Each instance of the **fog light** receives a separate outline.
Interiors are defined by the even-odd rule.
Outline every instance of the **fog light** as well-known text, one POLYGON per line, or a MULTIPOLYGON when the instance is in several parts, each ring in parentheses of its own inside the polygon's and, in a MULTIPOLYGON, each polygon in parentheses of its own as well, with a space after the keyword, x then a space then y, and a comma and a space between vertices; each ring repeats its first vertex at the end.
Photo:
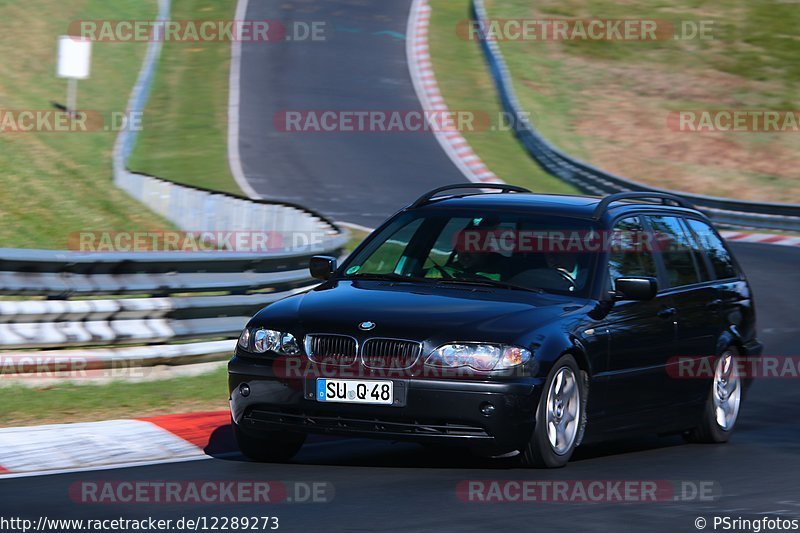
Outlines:
POLYGON ((481 403, 480 410, 483 415, 488 417, 493 415, 495 411, 495 406, 488 402, 486 402, 482 404, 481 403))
POLYGON ((250 395, 250 388, 248 384, 244 383, 242 384, 241 384, 239 388, 240 394, 244 397, 246 397, 250 395))

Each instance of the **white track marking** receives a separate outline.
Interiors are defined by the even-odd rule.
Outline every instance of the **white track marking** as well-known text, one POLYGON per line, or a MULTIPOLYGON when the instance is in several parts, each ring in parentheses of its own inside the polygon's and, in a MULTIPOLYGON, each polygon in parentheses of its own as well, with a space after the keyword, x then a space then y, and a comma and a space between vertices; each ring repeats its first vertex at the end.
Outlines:
MULTIPOLYGON (((231 172, 240 189, 251 199, 258 199, 262 198, 247 181, 240 157, 239 140, 240 118, 240 95, 241 89, 240 82, 241 72, 242 42, 234 38, 231 48, 231 54, 229 86, 228 121, 228 159, 231 172)), ((249 0, 238 0, 235 19, 240 21, 245 20, 249 0)))
POLYGON ((800 237, 791 235, 770 234, 733 231, 721 231, 720 233, 727 241, 732 242, 757 243, 784 246, 791 246, 795 247, 800 246, 800 237))
POLYGON ((203 450, 183 439, 149 422, 137 420, 112 420, 112 421, 0 429, 0 465, 14 473, 48 471, 125 464, 205 457, 203 450))
POLYGON ((157 460, 137 462, 114 464, 76 468, 70 468, 42 471, 36 471, 4 474, 0 475, 0 480, 12 478, 38 477, 65 474, 123 469, 142 467, 166 464, 196 461, 211 459, 212 457, 204 454, 203 456, 157 460))
POLYGON ((365 226, 353 223, 337 221, 336 224, 345 228, 364 232, 371 233, 376 229, 365 226))

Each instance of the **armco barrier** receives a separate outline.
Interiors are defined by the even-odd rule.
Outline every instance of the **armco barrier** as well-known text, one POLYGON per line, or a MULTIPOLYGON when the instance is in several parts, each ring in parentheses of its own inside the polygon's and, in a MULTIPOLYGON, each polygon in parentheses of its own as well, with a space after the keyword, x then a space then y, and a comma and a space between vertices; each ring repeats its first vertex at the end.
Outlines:
POLYGON ((255 231, 300 232, 323 232, 335 235, 343 231, 333 222, 322 215, 304 207, 289 203, 250 199, 225 193, 174 183, 157 177, 134 173, 123 169, 115 179, 118 186, 152 210, 186 231, 255 231))
MULTIPOLYGON (((109 369, 142 369, 158 365, 173 366, 220 361, 232 354, 236 341, 232 339, 181 344, 158 345, 115 348, 98 348, 75 350, 63 350, 12 352, 4 352, 0 354, 4 364, 0 372, 0 386, 6 380, 11 383, 19 383, 19 373, 27 377, 23 379, 41 377, 46 374, 48 378, 58 377, 59 372, 63 373, 63 378, 70 380, 83 379, 84 373, 88 377, 102 377, 96 375, 98 370, 109 369), (56 362, 70 362, 71 367, 57 366, 56 362), (12 374, 12 369, 22 370, 12 374), (13 361, 20 362, 16 366, 13 361)), ((115 375, 119 378, 125 378, 125 373, 120 371, 115 375)), ((130 372, 137 378, 142 372, 130 372)))
POLYGON ((36 250, 0 249, 0 294, 7 295, 0 302, 0 374, 39 372, 35 365, 25 369, 13 363, 21 359, 44 360, 54 357, 89 359, 94 366, 137 360, 142 365, 195 363, 226 357, 233 347, 232 342, 255 312, 277 300, 305 290, 315 284, 307 269, 310 257, 316 254, 340 256, 347 239, 347 235, 338 235, 321 245, 291 252, 260 255, 229 252, 119 253, 97 254, 36 250), (62 348, 51 352, 34 351, 43 348, 62 348), (179 341, 194 341, 188 344, 174 344, 179 341))
MULTIPOLYGON (((301 287, 277 292, 210 297, 141 298, 97 300, 0 301, 0 348, 79 347, 97 345, 117 345, 175 341, 184 339, 229 338, 237 336, 248 319, 260 309, 277 300, 300 291, 301 287)), ((309 285, 307 278, 302 284, 309 285)))
POLYGON ((472 0, 472 18, 478 23, 481 46, 499 94, 499 99, 504 111, 513 117, 516 136, 533 158, 549 173, 575 186, 585 193, 603 195, 625 191, 668 192, 681 195, 707 214, 715 222, 722 225, 792 231, 800 231, 800 204, 762 203, 689 194, 650 187, 607 172, 567 155, 547 141, 528 120, 518 101, 509 70, 496 41, 486 38, 480 29, 489 21, 484 0, 472 0))

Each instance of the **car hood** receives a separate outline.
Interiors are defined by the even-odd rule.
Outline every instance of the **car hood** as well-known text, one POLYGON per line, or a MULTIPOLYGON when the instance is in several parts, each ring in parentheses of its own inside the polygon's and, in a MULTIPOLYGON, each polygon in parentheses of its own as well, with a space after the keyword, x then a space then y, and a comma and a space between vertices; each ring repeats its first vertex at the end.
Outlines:
POLYGON ((510 342, 564 314, 582 307, 581 302, 573 298, 524 291, 462 285, 421 284, 374 281, 339 281, 326 284, 304 294, 295 296, 269 306, 256 316, 250 324, 300 333, 336 333, 364 337, 384 337, 434 341, 444 339, 464 341, 477 340, 488 342, 510 342), (369 332, 361 331, 358 325, 363 322, 372 322, 376 326, 369 332))

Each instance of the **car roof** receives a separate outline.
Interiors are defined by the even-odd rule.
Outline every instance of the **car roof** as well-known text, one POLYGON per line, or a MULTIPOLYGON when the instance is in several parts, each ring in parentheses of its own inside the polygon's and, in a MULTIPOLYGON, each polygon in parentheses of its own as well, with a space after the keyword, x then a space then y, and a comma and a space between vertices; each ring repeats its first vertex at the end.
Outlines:
MULTIPOLYGON (((557 216, 592 219, 596 208, 601 201, 602 197, 558 194, 520 193, 479 193, 441 197, 432 200, 418 209, 465 209, 478 211, 483 209, 498 210, 526 211, 557 216)), ((682 214, 702 215, 697 210, 645 201, 620 200, 612 203, 605 212, 601 219, 606 221, 622 213, 638 211, 668 212, 682 214)))

